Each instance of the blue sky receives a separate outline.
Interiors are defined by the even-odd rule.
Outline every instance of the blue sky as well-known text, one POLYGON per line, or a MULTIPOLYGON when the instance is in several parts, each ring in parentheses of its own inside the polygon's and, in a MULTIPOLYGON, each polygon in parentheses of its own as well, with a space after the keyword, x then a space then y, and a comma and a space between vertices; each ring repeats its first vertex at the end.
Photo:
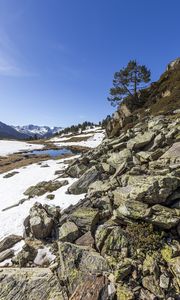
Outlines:
POLYGON ((167 63, 180 55, 180 20, 179 16, 180 8, 180 0, 169 1, 161 0, 84 0, 0 0, 0 120, 8 124, 40 124, 65 126, 87 120, 97 122, 114 110, 107 101, 108 91, 111 86, 114 72, 125 66, 130 59, 137 59, 139 63, 145 64, 152 70, 152 80, 157 80, 166 67, 167 63))

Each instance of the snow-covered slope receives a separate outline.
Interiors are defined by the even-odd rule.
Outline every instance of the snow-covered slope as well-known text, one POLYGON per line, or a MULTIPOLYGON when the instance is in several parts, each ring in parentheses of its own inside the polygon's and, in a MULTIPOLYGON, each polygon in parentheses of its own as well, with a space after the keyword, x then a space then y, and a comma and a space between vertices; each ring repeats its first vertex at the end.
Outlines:
POLYGON ((59 160, 49 160, 41 164, 43 165, 35 164, 14 170, 20 172, 12 177, 7 179, 2 177, 6 174, 0 174, 0 229, 0 240, 4 237, 11 234, 23 235, 23 224, 24 220, 28 215, 30 209, 36 201, 37 201, 43 204, 48 204, 60 206, 62 209, 67 208, 70 204, 75 204, 84 197, 84 194, 76 195, 66 194, 68 187, 77 179, 69 178, 65 178, 68 180, 69 184, 53 192, 55 198, 50 202, 46 197, 48 193, 41 196, 32 198, 26 201, 21 205, 10 208, 5 211, 3 209, 15 204, 25 197, 23 193, 24 193, 27 188, 40 182, 45 180, 46 181, 56 179, 55 171, 64 169, 68 166, 63 162, 69 159, 59 160), (40 166, 47 164, 50 167, 44 168, 40 166))
POLYGON ((14 141, 0 140, 0 156, 8 156, 6 155, 12 154, 18 152, 35 150, 36 149, 40 149, 44 147, 43 145, 35 144, 25 143, 27 142, 14 141))
POLYGON ((17 126, 11 126, 19 132, 27 135, 33 137, 36 135, 38 137, 49 137, 58 132, 63 128, 61 127, 55 127, 41 126, 35 125, 29 124, 31 125, 17 126))

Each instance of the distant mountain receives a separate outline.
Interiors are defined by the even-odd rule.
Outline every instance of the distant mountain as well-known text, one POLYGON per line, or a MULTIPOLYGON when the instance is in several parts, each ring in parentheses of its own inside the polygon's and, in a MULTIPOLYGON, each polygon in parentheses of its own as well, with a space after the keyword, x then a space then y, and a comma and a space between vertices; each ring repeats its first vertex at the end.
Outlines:
POLYGON ((5 124, 5 123, 0 122, 0 139, 8 138, 11 139, 27 139, 29 136, 23 133, 19 132, 10 126, 5 124))
POLYGON ((20 133, 23 134, 27 135, 29 137, 34 137, 35 135, 39 138, 46 138, 50 137, 54 134, 62 130, 62 127, 55 127, 41 126, 35 125, 29 124, 31 125, 17 126, 11 126, 20 133))

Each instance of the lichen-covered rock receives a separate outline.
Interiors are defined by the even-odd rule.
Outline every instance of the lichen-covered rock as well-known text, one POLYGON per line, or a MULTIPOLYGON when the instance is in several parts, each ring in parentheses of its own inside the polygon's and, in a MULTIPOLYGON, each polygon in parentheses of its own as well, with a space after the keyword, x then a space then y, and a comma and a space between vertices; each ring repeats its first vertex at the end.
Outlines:
POLYGON ((174 143, 161 157, 161 159, 165 159, 170 158, 168 159, 173 159, 177 158, 180 159, 180 142, 176 142, 178 143, 174 143))
POLYGON ((66 173, 68 175, 71 177, 76 178, 78 178, 83 175, 88 168, 89 167, 84 164, 81 163, 77 164, 78 163, 71 165, 67 168, 66 173))
POLYGON ((132 154, 130 150, 126 149, 123 150, 119 152, 115 152, 111 153, 109 159, 108 157, 107 162, 108 164, 116 169, 117 169, 117 167, 126 161, 126 162, 132 159, 132 154))
POLYGON ((130 199, 138 201, 140 201, 151 204, 162 203, 166 202, 166 199, 178 188, 180 184, 180 180, 177 178, 169 175, 165 176, 150 176, 144 175, 146 176, 128 176, 127 180, 127 184, 123 187, 117 188, 114 192, 114 193, 116 204, 118 204, 118 200, 125 199, 130 199))
MULTIPOLYGON (((138 201, 129 200, 123 201, 122 199, 121 204, 119 200, 119 206, 116 211, 116 216, 120 218, 127 217, 137 220, 139 219, 143 219, 149 216, 150 214, 150 210, 148 209, 148 205, 144 203, 142 203, 138 201)), ((115 198, 116 200, 116 197, 115 198)))
POLYGON ((70 300, 80 300, 78 299, 90 300, 109 299, 108 286, 108 279, 102 276, 98 276, 100 277, 90 278, 78 285, 74 293, 73 294, 70 298, 70 300))
POLYGON ((131 200, 127 200, 125 201, 120 201, 123 203, 119 205, 119 206, 114 212, 114 218, 121 220, 126 223, 128 223, 128 219, 139 220, 141 220, 146 221, 164 229, 170 229, 176 226, 177 226, 180 221, 180 210, 178 209, 165 207, 165 206, 157 204, 149 208, 147 204, 136 201, 131 200))
POLYGON ((99 180, 97 181, 96 181, 89 186, 88 191, 88 195, 92 195, 99 192, 101 193, 105 193, 106 192, 112 188, 112 183, 108 181, 103 182, 99 180))
POLYGON ((129 287, 125 285, 119 284, 117 286, 117 300, 133 300, 135 299, 133 293, 129 287))
POLYGON ((74 242, 78 237, 79 236, 79 232, 78 228, 75 223, 71 222, 67 222, 63 224, 59 229, 59 240, 64 242, 66 241, 70 242, 74 242))
POLYGON ((178 209, 174 209, 166 207, 162 205, 158 205, 158 204, 151 207, 151 214, 145 218, 147 221, 161 228, 166 229, 170 229, 176 226, 180 221, 180 210, 178 209))
POLYGON ((30 230, 33 236, 38 239, 43 239, 51 236, 52 231, 54 223, 52 218, 49 216, 47 212, 41 204, 37 203, 35 203, 33 207, 30 210, 29 220, 30 230))
POLYGON ((69 284, 68 288, 71 294, 72 294, 79 283, 81 283, 92 274, 93 275, 101 274, 109 270, 109 266, 106 260, 98 253, 94 251, 90 250, 90 248, 81 246, 66 242, 62 244, 60 241, 59 245, 60 263, 61 267, 59 271, 59 277, 63 279, 65 277, 69 284))
POLYGON ((48 192, 52 192, 58 189, 63 186, 68 184, 68 181, 66 180, 61 181, 55 180, 56 181, 49 180, 51 181, 45 181, 41 182, 34 186, 29 187, 24 193, 24 195, 29 196, 27 197, 32 198, 36 196, 40 196, 48 192))
POLYGON ((123 255, 125 247, 127 250, 129 243, 128 245, 128 240, 125 232, 118 226, 112 229, 112 230, 105 240, 103 246, 101 250, 101 254, 115 257, 120 257, 123 255))
POLYGON ((128 141, 127 144, 127 148, 133 150, 137 150, 141 149, 145 146, 149 144, 153 139, 154 137, 154 133, 150 132, 144 132, 146 133, 141 134, 143 133, 138 134, 135 138, 128 141))
POLYGON ((75 243, 78 245, 92 247, 94 247, 94 243, 95 243, 94 239, 90 231, 87 232, 76 240, 75 243))
POLYGON ((114 226, 108 223, 104 223, 106 224, 100 225, 98 226, 95 233, 95 239, 96 247, 100 252, 102 248, 106 239, 114 227, 114 226))
POLYGON ((97 180, 99 176, 99 172, 96 168, 95 165, 88 170, 75 182, 68 188, 68 192, 71 194, 79 194, 86 193, 90 184, 97 180))
POLYGON ((84 207, 75 210, 69 217, 70 220, 75 223, 82 232, 93 231, 99 219, 99 213, 97 209, 88 208, 84 207))
POLYGON ((163 289, 160 287, 159 282, 154 275, 150 275, 150 276, 143 277, 142 282, 143 287, 150 291, 152 293, 157 297, 160 299, 164 299, 165 297, 165 295, 163 289))
POLYGON ((44 268, 43 269, 39 268, 14 268, 9 269, 8 268, 4 269, 1 269, 0 276, 0 296, 1 300, 26 300, 24 299, 33 300, 37 299, 50 300, 68 300, 68 297, 64 287, 61 286, 57 277, 53 275, 50 269, 44 268))
POLYGON ((152 255, 146 254, 146 257, 143 263, 143 274, 144 276, 154 274, 158 277, 159 277, 159 273, 158 260, 158 253, 156 252, 155 251, 152 255))

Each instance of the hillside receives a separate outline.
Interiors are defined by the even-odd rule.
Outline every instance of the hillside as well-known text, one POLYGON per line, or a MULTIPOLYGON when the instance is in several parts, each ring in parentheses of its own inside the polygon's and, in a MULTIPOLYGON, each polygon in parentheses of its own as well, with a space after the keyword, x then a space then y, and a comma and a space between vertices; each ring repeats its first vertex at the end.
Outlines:
MULTIPOLYGON (((148 88, 140 91, 138 97, 138 101, 136 101, 132 98, 127 98, 122 102, 109 123, 107 127, 107 134, 112 137, 117 135, 118 136, 122 128, 125 129, 131 127, 139 121, 146 117, 150 115, 154 116, 162 114, 165 115, 169 115, 173 118, 174 113, 173 112, 180 109, 180 58, 178 58, 170 63, 167 67, 166 71, 162 74, 160 78, 157 82, 153 82, 148 88)), ((180 114, 180 110, 178 113, 180 114)))
POLYGON ((0 242, 0 293, 2 300, 37 299, 52 300, 178 300, 180 293, 180 245, 179 241, 180 235, 180 114, 179 73, 180 63, 179 59, 169 65, 167 70, 158 81, 139 94, 139 100, 137 104, 130 99, 125 100, 107 125, 107 135, 100 144, 104 133, 99 129, 82 142, 80 136, 55 137, 50 141, 61 147, 73 143, 89 144, 93 148, 80 155, 58 160, 49 160, 16 171, 21 173, 10 177, 2 176, 4 195, 2 199, 2 224, 6 224, 9 219, 8 226, 1 226, 6 234, 0 242), (16 187, 16 175, 22 183, 17 189, 17 198, 14 202, 9 190, 10 182, 16 187), (6 186, 8 190, 9 199, 7 207, 6 186), (30 178, 31 186, 27 185, 27 178, 30 178))
POLYGON ((27 139, 28 137, 28 135, 21 133, 16 130, 10 126, 5 124, 5 123, 0 122, 0 139, 8 138, 11 139, 27 139))

